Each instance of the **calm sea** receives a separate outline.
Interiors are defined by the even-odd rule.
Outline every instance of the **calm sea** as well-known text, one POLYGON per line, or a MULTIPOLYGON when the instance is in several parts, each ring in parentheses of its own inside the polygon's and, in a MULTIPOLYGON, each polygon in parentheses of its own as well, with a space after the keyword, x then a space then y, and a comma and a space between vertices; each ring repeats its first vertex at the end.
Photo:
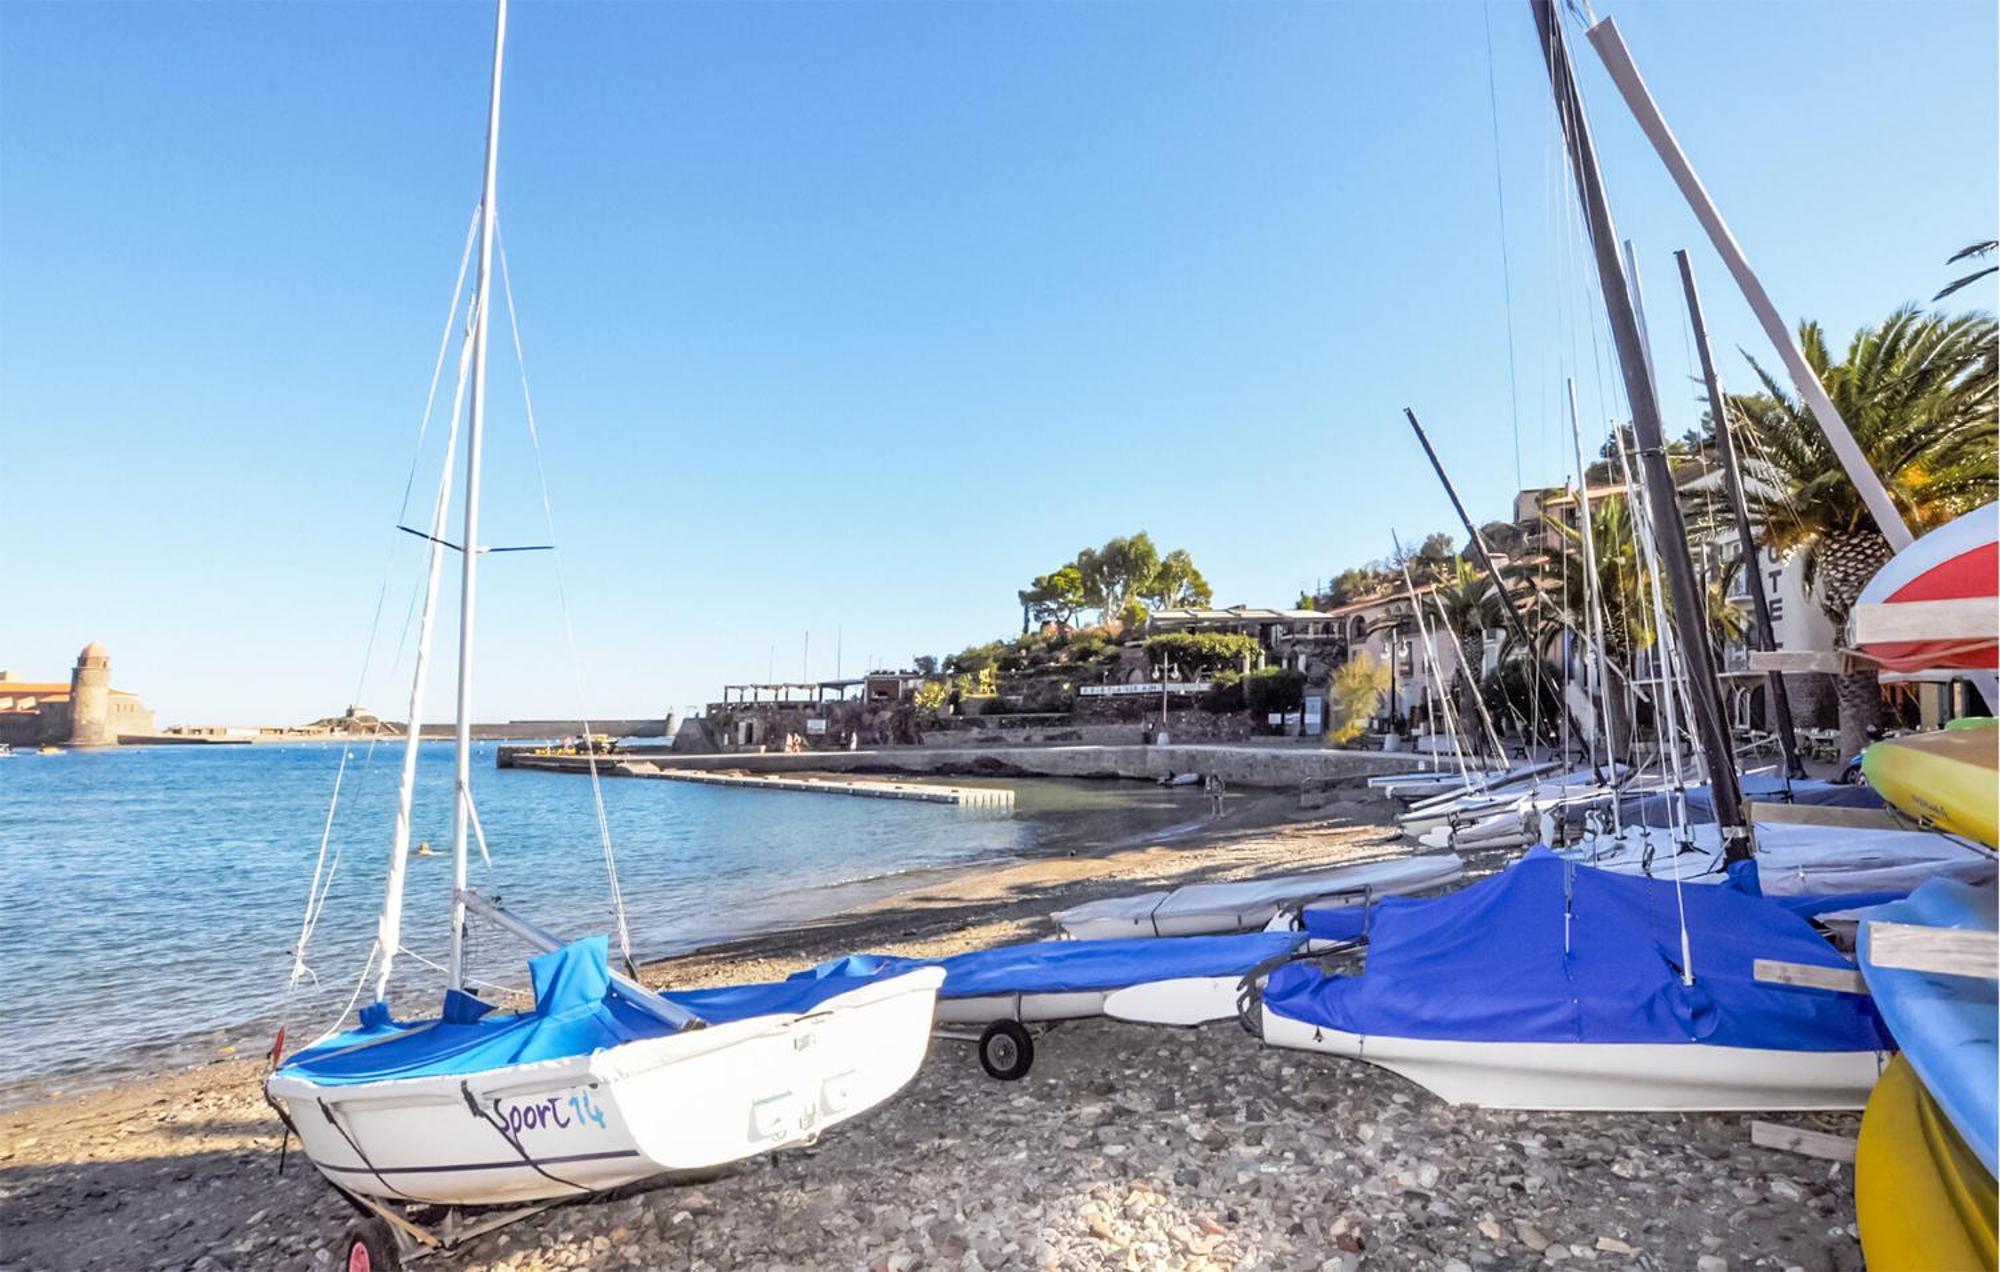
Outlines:
MULTIPOLYGON (((352 750, 331 839, 338 870, 311 948, 312 981, 287 1002, 285 980, 342 750, 337 743, 246 747, 162 747, 0 758, 0 958, 7 1006, 0 1014, 0 1100, 211 1056, 230 1046, 261 1052, 282 1013, 295 1046, 328 1025, 353 990, 373 934, 391 831, 399 747, 352 750)), ((910 874, 1062 850, 1075 843, 1135 837, 1188 821, 1200 800, 1132 785, 1019 781, 1014 814, 913 803, 614 779, 602 787, 635 947, 642 956, 670 953, 729 936, 769 931, 852 907, 911 884, 910 874)), ((587 778, 494 769, 492 744, 479 748, 472 781, 493 864, 472 861, 473 884, 551 930, 576 936, 610 929, 609 897, 587 778)), ((404 941, 416 954, 442 962, 447 941, 450 746, 425 743, 413 835, 440 855, 411 857, 404 941)), ((524 949, 510 937, 474 922, 472 970, 497 983, 522 984, 524 949)), ((394 1002, 411 1014, 433 1008, 440 975, 406 955, 398 964, 394 1002)))

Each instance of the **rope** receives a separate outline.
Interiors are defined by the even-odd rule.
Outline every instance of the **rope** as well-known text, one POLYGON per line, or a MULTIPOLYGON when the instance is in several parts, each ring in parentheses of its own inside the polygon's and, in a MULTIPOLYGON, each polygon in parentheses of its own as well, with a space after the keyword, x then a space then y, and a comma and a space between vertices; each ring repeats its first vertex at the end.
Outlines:
POLYGON ((556 530, 546 471, 532 404, 522 342, 504 240, 495 227, 501 277, 524 406, 526 425, 533 449, 559 601, 574 683, 578 717, 584 727, 586 758, 595 815, 621 953, 629 969, 634 966, 627 914, 619 881, 610 828, 604 802, 593 728, 584 708, 585 698, 572 617, 567 597, 556 530))

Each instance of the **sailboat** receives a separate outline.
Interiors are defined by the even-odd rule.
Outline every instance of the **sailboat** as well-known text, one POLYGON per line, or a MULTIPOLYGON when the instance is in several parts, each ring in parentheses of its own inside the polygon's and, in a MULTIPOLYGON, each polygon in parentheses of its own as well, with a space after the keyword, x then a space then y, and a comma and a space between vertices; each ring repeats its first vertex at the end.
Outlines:
POLYGON ((467 887, 468 834, 486 847, 472 798, 470 720, 487 348, 492 302, 501 93, 508 5, 497 3, 471 321, 459 357, 460 376, 429 535, 428 581, 421 614, 387 883, 374 946, 375 994, 354 1027, 323 1039, 279 1064, 265 1081, 268 1098, 315 1167, 357 1206, 379 1218, 350 1238, 349 1266, 393 1265, 397 1248, 441 1249, 550 1205, 667 1172, 710 1168, 805 1143, 887 1099, 913 1077, 927 1050, 941 970, 920 967, 901 974, 750 986, 685 1007, 612 970, 609 937, 564 941, 467 887), (461 403, 469 383, 460 589, 450 956, 440 1010, 418 1019, 397 1018, 388 1001, 391 968, 402 947, 403 896, 424 698, 444 550, 446 525, 461 403), (542 953, 528 961, 534 1003, 521 1011, 502 1011, 468 991, 464 936, 471 917, 492 923, 542 953), (403 1209, 422 1202, 448 1208, 441 1228, 425 1227, 403 1209), (517 1208, 466 1220, 456 1208, 507 1204, 517 1208))
POLYGON ((1536 848, 1509 869, 1436 900, 1385 899, 1372 916, 1366 968, 1357 976, 1331 975, 1306 962, 1280 966, 1263 984, 1258 1018, 1265 1043, 1362 1059, 1416 1081, 1448 1101, 1488 1107, 1633 1111, 1811 1108, 1860 1108, 1893 1048, 1864 999, 1755 981, 1755 961, 1766 958, 1848 970, 1852 967, 1802 919, 1771 901, 1720 888, 1679 888, 1672 882, 1614 876, 1536 848))

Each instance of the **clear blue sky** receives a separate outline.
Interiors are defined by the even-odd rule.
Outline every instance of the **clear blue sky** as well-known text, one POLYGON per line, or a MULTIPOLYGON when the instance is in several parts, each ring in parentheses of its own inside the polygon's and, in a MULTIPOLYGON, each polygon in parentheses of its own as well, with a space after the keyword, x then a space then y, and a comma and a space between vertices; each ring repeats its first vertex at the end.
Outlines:
MULTIPOLYGON (((1398 412, 1416 406, 1481 517, 1503 516, 1518 474, 1533 485, 1569 472, 1556 404, 1563 375, 1581 369, 1595 418, 1594 299, 1580 287, 1546 89, 1525 4, 601 4, 519 0, 510 45, 501 197, 591 711, 645 713, 707 700, 724 680, 796 673, 808 628, 813 676, 856 671, 1014 630, 1016 588, 1086 545, 1135 529, 1192 551, 1223 603, 1290 604, 1301 587, 1451 521, 1398 412), (1511 397, 1486 26, 1490 19, 1519 393, 1511 397)), ((477 190, 491 14, 486 4, 6 4, 0 19, 0 667, 55 677, 92 638, 169 722, 292 722, 339 709, 350 697, 386 562, 394 581, 366 702, 400 716, 402 671, 390 671, 417 558, 391 529, 452 275, 477 190)), ((1845 333, 1946 282, 1948 254, 1995 231, 1995 9, 1978 3, 1606 4, 1780 306, 1845 333)), ((1662 170, 1582 43, 1577 44, 1617 216, 1640 246, 1661 381, 1675 423, 1695 418, 1671 249, 1694 246, 1728 380, 1747 378, 1736 345, 1767 351, 1662 170)), ((488 558, 479 716, 564 714, 577 704, 546 554, 488 558)), ((496 339, 488 542, 540 542, 545 535, 509 357, 496 339)))

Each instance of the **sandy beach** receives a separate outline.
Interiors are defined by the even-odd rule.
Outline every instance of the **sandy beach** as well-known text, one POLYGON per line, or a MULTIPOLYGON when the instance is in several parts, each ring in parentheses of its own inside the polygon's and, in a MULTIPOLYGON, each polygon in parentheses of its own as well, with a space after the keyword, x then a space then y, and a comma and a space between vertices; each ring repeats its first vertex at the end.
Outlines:
MULTIPOLYGON (((1849 1167, 1753 1147, 1743 1116, 1500 1114, 1449 1107, 1393 1075, 1356 1062, 1265 1048, 1232 1023, 1176 1031, 1086 1020, 1046 1035, 1033 1074, 1013 1085, 987 1079, 968 1045, 941 1039, 906 1092, 812 1148, 753 1161, 699 1182, 652 1185, 556 1209, 429 1265, 471 1269, 828 1267, 851 1268, 1506 1268, 1565 1263, 1621 1268, 1858 1268, 1849 1167)), ((351 1210, 294 1152, 280 1174, 280 1128, 260 1096, 261 1061, 223 1060, 0 1113, 0 1269, 329 1268, 351 1210)), ((930 956, 1054 934, 1048 912, 1090 897, 1194 881, 1363 860, 1403 851, 1372 800, 1297 811, 1295 795, 1271 795, 1197 833, 1099 854, 1026 860, 952 876, 797 931, 744 940, 647 967, 648 981, 686 985, 775 977, 852 949, 930 956)), ((1852 1136, 1859 1117, 1815 1114, 1774 1119, 1852 1136)))

